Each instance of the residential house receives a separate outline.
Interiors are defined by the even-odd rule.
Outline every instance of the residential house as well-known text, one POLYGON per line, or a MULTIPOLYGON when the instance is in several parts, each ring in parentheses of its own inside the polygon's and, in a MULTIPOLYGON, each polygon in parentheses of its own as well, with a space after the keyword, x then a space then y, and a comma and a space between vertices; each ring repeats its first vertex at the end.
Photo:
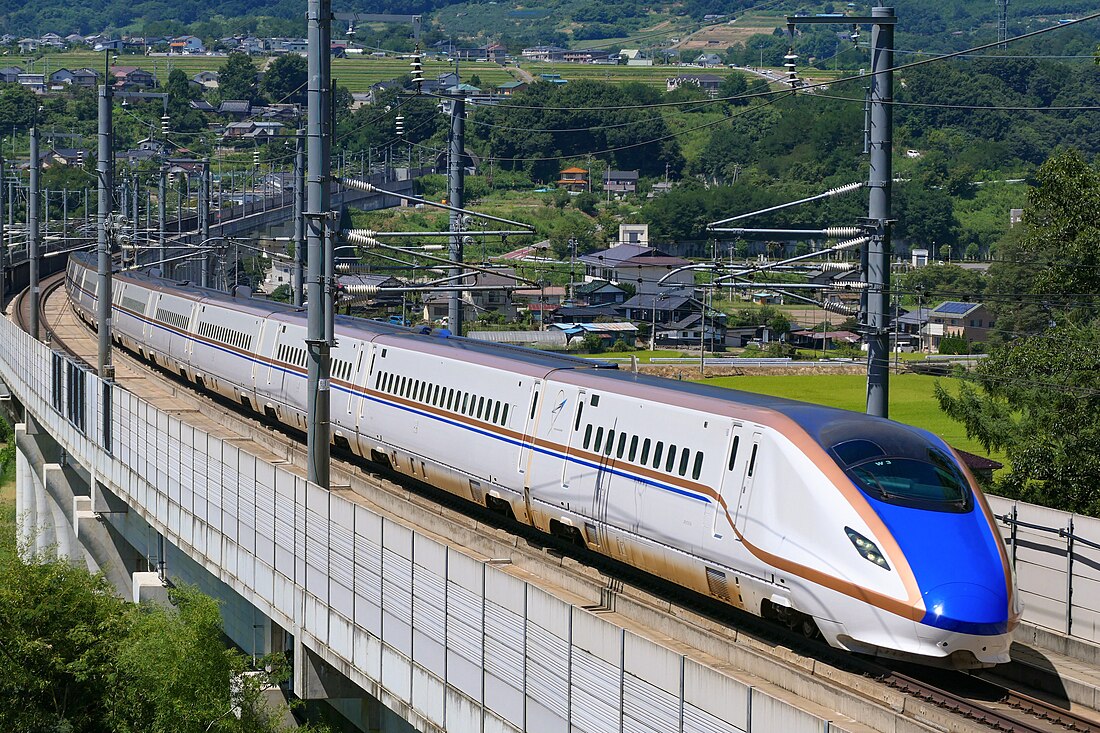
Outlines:
POLYGON ((895 319, 893 333, 896 333, 896 344, 910 346, 919 350, 923 350, 922 335, 929 320, 931 312, 931 308, 920 308, 901 314, 895 319))
POLYGON ((727 335, 726 314, 716 312, 709 312, 705 321, 701 312, 695 312, 673 323, 657 322, 654 346, 698 346, 702 341, 705 350, 716 351, 725 348, 727 335))
POLYGON ((191 100, 189 103, 189 107, 206 114, 211 114, 216 113, 216 109, 210 103, 205 100, 191 100))
POLYGON ((43 168, 48 168, 54 166, 70 166, 83 165, 85 161, 90 160, 90 154, 88 150, 72 148, 52 148, 41 155, 41 164, 43 168))
POLYGON ((617 243, 622 244, 649 245, 648 230, 648 224, 620 224, 617 243))
POLYGON ((611 305, 617 305, 623 303, 628 297, 627 291, 606 280, 595 279, 578 285, 574 289, 574 299, 579 303, 592 306, 611 305))
POLYGON ((217 113, 241 119, 249 116, 252 111, 251 103, 247 100, 223 100, 218 108, 217 113))
POLYGON ((856 346, 860 341, 860 336, 850 331, 815 331, 811 329, 791 331, 788 338, 790 343, 797 348, 803 348, 817 350, 830 350, 842 346, 856 346))
POLYGON ((860 302, 863 290, 859 285, 861 278, 860 271, 847 266, 843 263, 834 263, 839 266, 831 269, 825 268, 807 273, 808 283, 827 286, 822 298, 828 303, 838 304, 848 306, 857 306, 860 302))
POLYGON ((22 73, 18 75, 18 83, 37 94, 44 94, 47 89, 45 74, 29 73, 22 73))
POLYGON ((929 263, 929 249, 911 249, 911 266, 914 268, 926 267, 929 263))
POLYGON ((670 92, 687 85, 697 87, 711 97, 717 97, 722 81, 722 77, 711 74, 693 74, 689 75, 683 75, 666 79, 666 90, 670 92))
POLYGON ((87 67, 78 69, 72 71, 73 85, 83 88, 97 88, 101 78, 100 73, 87 67))
POLYGON ((359 273, 355 274, 337 275, 337 287, 343 289, 349 286, 367 286, 379 288, 371 297, 365 299, 361 296, 352 296, 356 304, 364 308, 374 308, 402 306, 406 296, 401 292, 396 292, 392 289, 403 287, 407 284, 394 276, 366 273, 359 273))
POLYGON ((562 78, 560 74, 553 73, 555 74, 539 74, 539 81, 557 85, 563 85, 568 83, 567 79, 562 78))
POLYGON ((64 40, 67 45, 73 47, 84 45, 86 44, 86 38, 78 33, 73 33, 66 36, 64 40))
POLYGON ((715 53, 704 52, 694 59, 693 63, 706 68, 721 67, 725 66, 723 59, 715 53))
POLYGON ((620 195, 636 193, 639 176, 639 170, 626 171, 622 171, 607 169, 604 174, 604 188, 611 193, 620 195))
POLYGON ((672 275, 674 270, 690 264, 689 260, 668 255, 659 249, 643 245, 623 244, 582 256, 580 260, 585 267, 585 280, 598 279, 632 285, 638 295, 657 295, 683 288, 691 288, 694 283, 694 274, 689 269, 672 275), (664 282, 657 282, 668 275, 664 282))
POLYGON ((512 298, 516 303, 519 310, 525 310, 531 314, 535 322, 551 321, 555 312, 561 307, 567 296, 567 288, 560 286, 547 286, 542 288, 533 288, 512 291, 512 298))
POLYGON ((206 70, 193 75, 192 80, 206 89, 218 89, 220 76, 218 72, 206 70))
POLYGON ((48 32, 40 37, 39 40, 40 47, 57 48, 55 49, 65 48, 65 39, 58 34, 52 32, 48 32))
POLYGON ((526 48, 521 51, 521 56, 525 59, 536 61, 560 61, 564 60, 565 49, 556 46, 548 45, 541 45, 533 47, 526 48))
POLYGON ((648 193, 647 198, 654 198, 658 196, 669 192, 674 187, 674 183, 669 181, 659 181, 654 183, 649 194, 648 193))
POLYGON ((115 79, 115 87, 118 89, 137 89, 150 88, 156 86, 156 78, 151 72, 132 66, 113 66, 109 69, 111 74, 115 79))
POLYGON ((497 93, 506 96, 512 96, 512 95, 523 91, 528 88, 527 82, 521 81, 511 81, 498 85, 496 88, 497 93))
POLYGON ((20 53, 26 55, 36 53, 41 45, 39 39, 25 38, 18 42, 20 53))
MULTIPOLYGON (((507 290, 475 290, 462 292, 463 315, 465 322, 471 322, 481 315, 492 312, 498 313, 508 321, 516 317, 516 307, 507 290)), ((423 319, 431 323, 437 323, 447 316, 451 294, 448 290, 426 293, 423 298, 423 319)), ((466 285, 507 287, 516 285, 515 279, 509 276, 514 271, 502 269, 498 272, 477 272, 465 281, 466 285)))
POLYGON ((608 59, 611 55, 611 51, 594 49, 578 49, 564 51, 563 60, 567 62, 578 63, 594 63, 608 59))
POLYGON ((19 75, 24 73, 24 69, 17 66, 11 66, 9 67, 0 68, 0 82, 7 83, 18 83, 19 75))
POLYGON ((624 49, 619 53, 620 58, 626 58, 626 66, 653 66, 654 62, 652 58, 648 57, 644 53, 637 49, 624 49))
POLYGON ((284 127, 281 122, 247 120, 249 121, 233 122, 226 126, 223 138, 269 138, 278 136, 284 127))
POLYGON ((928 322, 924 330, 924 345, 933 350, 938 350, 940 342, 944 337, 963 338, 969 343, 986 341, 990 332, 995 326, 995 318, 982 303, 946 301, 933 308, 929 314, 928 322))
POLYGON ((654 333, 658 334, 665 333, 668 339, 670 332, 675 331, 674 324, 689 323, 690 316, 702 313, 704 307, 703 303, 694 298, 689 291, 678 291, 673 293, 663 294, 648 293, 635 295, 617 307, 618 311, 631 321, 648 324, 650 328, 651 341, 654 333))
POLYGON ((578 193, 589 190, 588 171, 578 167, 569 167, 561 171, 560 179, 557 181, 557 185, 565 189, 571 193, 578 193))
POLYGON ((590 306, 575 306, 563 305, 554 312, 553 319, 559 322, 580 323, 593 323, 599 321, 605 322, 610 320, 623 318, 623 314, 617 306, 606 305, 590 306))

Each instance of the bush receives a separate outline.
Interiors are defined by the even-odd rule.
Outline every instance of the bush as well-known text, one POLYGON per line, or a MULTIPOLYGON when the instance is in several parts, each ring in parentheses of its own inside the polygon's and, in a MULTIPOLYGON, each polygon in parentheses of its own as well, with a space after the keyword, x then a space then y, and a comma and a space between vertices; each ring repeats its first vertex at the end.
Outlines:
POLYGON ((940 354, 949 355, 964 355, 969 353, 969 345, 966 339, 961 337, 945 337, 940 340, 938 350, 940 354))

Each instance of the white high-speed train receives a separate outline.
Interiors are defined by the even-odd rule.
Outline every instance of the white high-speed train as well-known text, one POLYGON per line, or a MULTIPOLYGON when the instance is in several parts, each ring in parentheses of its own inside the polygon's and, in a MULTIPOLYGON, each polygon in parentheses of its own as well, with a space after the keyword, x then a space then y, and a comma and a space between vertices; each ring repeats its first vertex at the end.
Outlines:
MULTIPOLYGON (((622 372, 609 364, 453 337, 444 338, 374 321, 340 317, 336 324, 337 345, 332 353, 331 416, 334 443, 354 453, 514 518, 748 611, 819 631, 831 646, 958 667, 986 666, 1005 661, 1020 609, 1013 575, 993 516, 970 474, 950 447, 929 432, 865 415, 800 402, 622 372)), ((289 307, 142 275, 127 273, 114 278, 114 339, 128 349, 202 387, 296 429, 305 429, 307 366, 305 313, 289 307)), ((67 270, 70 300, 81 317, 94 324, 97 279, 92 258, 73 254, 67 270)))

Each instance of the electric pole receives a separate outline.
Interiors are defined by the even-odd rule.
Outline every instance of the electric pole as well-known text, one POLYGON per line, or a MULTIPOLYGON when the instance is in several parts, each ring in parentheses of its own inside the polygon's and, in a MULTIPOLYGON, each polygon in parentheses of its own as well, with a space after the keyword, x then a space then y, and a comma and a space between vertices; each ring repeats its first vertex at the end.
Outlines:
POLYGON ((112 272, 112 258, 108 227, 112 211, 113 181, 113 151, 112 128, 113 123, 112 94, 109 77, 105 75, 104 84, 100 86, 98 104, 98 151, 97 164, 98 198, 97 235, 98 267, 97 291, 98 351, 98 375, 105 380, 113 380, 113 367, 111 361, 112 272))
POLYGON ((3 155, 0 155, 0 309, 1 311, 6 297, 7 259, 7 245, 6 234, 4 226, 5 206, 5 202, 4 195, 6 190, 4 180, 5 172, 3 155))
POLYGON ((39 338, 39 297, 40 293, 39 276, 40 239, 39 224, 40 174, 39 141, 37 128, 33 126, 30 130, 30 165, 27 219, 28 223, 28 253, 30 308, 29 331, 35 339, 39 338))
POLYGON ((158 237, 158 259, 161 272, 164 277, 169 276, 168 264, 163 261, 167 259, 166 240, 166 224, 167 208, 166 204, 167 186, 167 167, 163 164, 159 168, 158 189, 158 216, 159 220, 158 237))
POLYGON ((868 363, 867 414, 889 417, 889 377, 888 334, 891 244, 890 239, 891 212, 893 99, 893 39, 896 20, 893 8, 873 7, 872 12, 872 55, 870 152, 868 228, 871 239, 867 247, 867 289, 868 363))
POLYGON ((307 211, 305 215, 307 247, 307 347, 309 352, 307 402, 307 458, 308 480, 326 489, 330 486, 330 391, 330 344, 325 338, 325 310, 332 307, 331 299, 326 298, 323 276, 323 262, 330 197, 329 184, 331 154, 329 82, 330 78, 331 0, 309 0, 307 16, 308 32, 307 134, 307 211))
MULTIPOLYGON (((210 237, 209 228, 210 188, 210 173, 209 158, 203 158, 201 171, 199 201, 197 214, 199 219, 200 241, 203 246, 208 246, 208 241, 210 237)), ((212 286, 213 274, 213 266, 214 258, 208 249, 202 256, 202 286, 207 287, 212 286)))
MULTIPOLYGON (((458 210, 464 207, 464 133, 465 101, 458 90, 451 103, 452 111, 450 137, 448 177, 448 204, 458 210)), ((448 256, 453 264, 448 274, 457 279, 463 271, 462 215, 457 211, 452 210, 449 217, 451 233, 448 256)), ((462 291, 456 290, 450 294, 448 305, 448 327, 452 333, 461 337, 463 330, 462 291)))
POLYGON ((294 201, 294 269, 292 275, 293 303, 296 307, 301 308, 303 304, 304 261, 305 237, 305 225, 304 221, 305 205, 305 138, 299 122, 299 127, 296 133, 295 144, 295 178, 294 201))

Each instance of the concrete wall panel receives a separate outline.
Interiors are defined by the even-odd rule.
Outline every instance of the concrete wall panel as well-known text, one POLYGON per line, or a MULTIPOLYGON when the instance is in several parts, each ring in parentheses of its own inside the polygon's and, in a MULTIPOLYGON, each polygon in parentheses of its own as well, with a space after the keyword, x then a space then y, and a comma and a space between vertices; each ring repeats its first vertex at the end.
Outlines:
POLYGON ((713 669, 692 660, 686 660, 684 668, 685 721, 690 718, 699 726, 695 730, 704 731, 710 729, 705 726, 707 721, 712 720, 724 721, 734 729, 747 732, 749 725, 749 717, 751 688, 744 684, 713 669))
POLYGON ((483 586, 484 566, 473 558, 457 552, 449 552, 448 557, 447 614, 446 634, 447 652, 447 682, 480 704, 483 699, 482 686, 483 630, 482 626, 483 586))
POLYGON ((784 731, 784 733, 825 733, 827 729, 827 721, 772 697, 758 689, 754 688, 752 692, 751 723, 750 730, 754 733, 758 731, 784 731))

